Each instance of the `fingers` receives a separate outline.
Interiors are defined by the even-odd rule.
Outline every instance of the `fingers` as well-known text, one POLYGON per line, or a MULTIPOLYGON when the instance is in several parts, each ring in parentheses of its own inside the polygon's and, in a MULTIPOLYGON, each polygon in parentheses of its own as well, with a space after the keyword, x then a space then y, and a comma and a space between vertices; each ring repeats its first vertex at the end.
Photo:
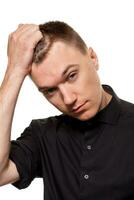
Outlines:
POLYGON ((40 41, 43 36, 41 32, 38 30, 34 32, 32 36, 31 34, 31 39, 30 37, 29 42, 32 42, 33 40, 33 48, 35 48, 36 44, 40 41))
POLYGON ((16 39, 17 38, 18 38, 24 35, 27 35, 35 31, 39 30, 39 26, 34 24, 19 24, 17 29, 11 34, 14 34, 16 39))
POLYGON ((22 23, 17 26, 20 27, 24 25, 24 23, 23 25, 22 23))
POLYGON ((19 24, 17 29, 9 35, 9 39, 10 38, 13 36, 15 40, 22 37, 26 37, 29 36, 37 31, 41 31, 39 30, 39 26, 34 24, 19 24))
POLYGON ((24 25, 20 26, 20 29, 18 33, 17 32, 17 37, 18 37, 23 41, 24 41, 32 47, 30 48, 34 48, 35 46, 43 36, 40 30, 39 31, 39 26, 31 24, 29 25, 24 25))
POLYGON ((12 33, 9 36, 9 40, 12 40, 12 38, 14 42, 23 44, 27 46, 29 45, 30 48, 34 48, 37 43, 43 36, 40 30, 39 31, 39 26, 34 24, 19 24, 17 29, 12 33))
POLYGON ((13 67, 27 73, 29 72, 29 67, 31 64, 33 56, 33 54, 35 46, 43 36, 39 29, 39 26, 34 24, 19 24, 17 28, 14 32, 9 35, 7 52, 8 58, 8 63, 13 67))

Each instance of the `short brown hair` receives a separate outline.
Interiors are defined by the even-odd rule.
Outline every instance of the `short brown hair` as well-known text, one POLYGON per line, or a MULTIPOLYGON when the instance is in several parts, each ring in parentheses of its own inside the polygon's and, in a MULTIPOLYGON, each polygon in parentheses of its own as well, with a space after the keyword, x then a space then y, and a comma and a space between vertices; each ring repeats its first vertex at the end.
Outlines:
POLYGON ((37 44, 34 50, 33 58, 33 62, 35 63, 39 63, 44 59, 54 42, 58 41, 62 41, 66 43, 76 47, 84 54, 86 53, 87 46, 86 45, 82 38, 80 36, 74 29, 64 22, 58 21, 52 21, 42 24, 39 25, 39 28, 43 36, 43 37, 37 44))

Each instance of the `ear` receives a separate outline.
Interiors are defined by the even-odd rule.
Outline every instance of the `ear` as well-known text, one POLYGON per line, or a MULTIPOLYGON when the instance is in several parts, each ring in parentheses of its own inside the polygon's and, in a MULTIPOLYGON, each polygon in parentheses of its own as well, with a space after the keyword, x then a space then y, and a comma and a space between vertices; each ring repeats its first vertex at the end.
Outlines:
POLYGON ((88 53, 90 58, 94 64, 95 69, 98 70, 99 68, 98 58, 94 50, 90 47, 89 46, 88 53))

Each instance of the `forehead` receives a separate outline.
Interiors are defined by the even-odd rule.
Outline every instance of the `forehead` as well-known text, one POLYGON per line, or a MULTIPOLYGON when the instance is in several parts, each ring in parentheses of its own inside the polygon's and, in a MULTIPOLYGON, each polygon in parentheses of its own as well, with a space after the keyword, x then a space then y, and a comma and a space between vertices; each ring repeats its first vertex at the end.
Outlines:
POLYGON ((84 58, 84 55, 76 48, 65 43, 58 41, 54 43, 47 56, 40 64, 33 64, 32 67, 31 73, 33 81, 37 84, 35 85, 45 84, 49 85, 51 83, 58 80, 60 76, 65 69, 68 65, 79 64, 79 66, 84 58))

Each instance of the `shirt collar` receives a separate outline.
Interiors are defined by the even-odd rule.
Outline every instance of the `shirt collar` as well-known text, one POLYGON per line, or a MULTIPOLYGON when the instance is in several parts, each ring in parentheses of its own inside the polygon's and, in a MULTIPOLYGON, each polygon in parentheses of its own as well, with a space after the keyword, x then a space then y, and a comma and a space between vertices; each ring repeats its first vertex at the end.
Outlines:
POLYGON ((106 107, 105 107, 100 111, 92 118, 88 120, 84 121, 80 121, 80 120, 74 118, 67 115, 63 114, 60 116, 62 117, 70 123, 71 122, 73 122, 73 125, 79 126, 80 127, 84 125, 84 127, 87 127, 92 126, 92 125, 97 123, 98 122, 110 124, 116 124, 119 118, 120 112, 121 111, 120 104, 120 100, 114 91, 111 86, 102 84, 102 86, 105 91, 112 95, 112 97, 110 101, 106 107), (78 122, 79 121, 79 124, 78 122))
POLYGON ((105 107, 94 116, 91 120, 92 121, 98 121, 111 124, 116 124, 118 120, 120 113, 121 110, 120 105, 120 100, 112 88, 108 85, 102 85, 103 89, 107 92, 112 95, 112 98, 108 105, 105 107))

